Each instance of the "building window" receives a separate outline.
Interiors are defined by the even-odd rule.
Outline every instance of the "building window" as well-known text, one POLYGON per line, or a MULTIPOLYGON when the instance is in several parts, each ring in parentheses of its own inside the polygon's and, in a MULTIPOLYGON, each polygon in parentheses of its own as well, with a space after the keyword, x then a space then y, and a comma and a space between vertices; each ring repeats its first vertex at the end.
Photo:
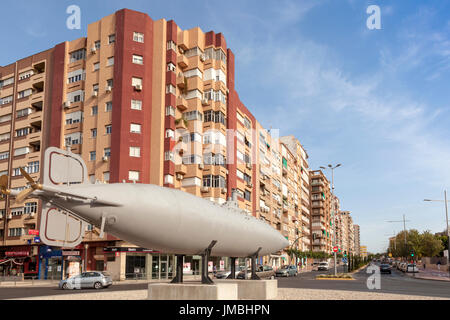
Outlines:
POLYGON ((133 77, 132 80, 132 86, 134 87, 138 85, 142 87, 142 80, 141 78, 133 77))
POLYGON ((109 35, 108 43, 111 44, 115 43, 115 34, 111 34, 113 35, 109 35))
POLYGON ((94 106, 91 108, 92 114, 93 115, 97 115, 98 113, 98 106, 94 106))
POLYGON ((21 147, 23 148, 18 148, 14 150, 14 156, 19 156, 27 154, 30 152, 30 148, 28 147, 21 147))
POLYGON ((176 51, 176 49, 177 47, 175 42, 171 40, 167 42, 167 50, 172 50, 176 51))
POLYGON ((137 42, 144 43, 144 35, 143 33, 135 32, 133 34, 133 40, 137 42))
POLYGON ((167 85, 166 86, 166 94, 169 94, 170 93, 175 95, 176 94, 176 90, 175 86, 171 85, 173 84, 169 84, 167 85))
POLYGON ((96 151, 92 151, 91 153, 90 151, 90 161, 95 161, 96 159, 96 151))
POLYGON ((164 180, 164 184, 173 184, 174 180, 173 178, 175 178, 171 175, 165 175, 164 180))
POLYGON ((108 112, 112 111, 112 102, 107 102, 106 105, 106 112, 108 112))
POLYGON ((37 173, 39 172, 39 161, 34 161, 27 164, 29 165, 25 168, 25 170, 26 172, 30 174, 37 173))
POLYGON ((183 113, 184 119, 188 120, 188 121, 192 120, 196 120, 201 121, 203 120, 203 114, 196 110, 194 111, 192 111, 183 113))
POLYGON ((33 202, 29 203, 26 203, 24 209, 24 213, 27 214, 33 213, 37 213, 37 206, 38 206, 37 202, 33 202))
POLYGON ((134 181, 139 181, 140 176, 140 172, 138 171, 129 171, 129 180, 134 181))
POLYGON ((132 133, 136 133, 140 134, 141 132, 141 125, 139 124, 131 124, 130 127, 130 132, 132 133))
POLYGON ((97 129, 95 128, 93 129, 91 129, 91 136, 92 138, 96 138, 97 136, 97 129))
POLYGON ((135 55, 133 55, 132 58, 132 62, 135 64, 143 65, 143 56, 135 55))
POLYGON ((251 201, 251 192, 246 190, 244 192, 244 199, 248 201, 251 201))
POLYGON ((226 188, 226 180, 223 176, 219 176, 207 175, 203 177, 203 187, 222 188, 226 188))
POLYGON ((32 94, 33 90, 32 89, 28 89, 26 90, 25 90, 18 92, 18 99, 24 98, 30 96, 32 94))
POLYGON ((107 61, 107 66, 111 66, 114 65, 114 57, 109 57, 107 61))
POLYGON ((94 63, 93 66, 93 71, 98 71, 100 68, 100 63, 98 62, 96 63, 94 63))
POLYGON ((10 228, 8 231, 8 236, 11 237, 19 237, 23 235, 25 235, 24 228, 10 228))
POLYGON ((9 158, 9 152, 4 152, 0 153, 0 160, 4 160, 9 158))
POLYGON ((142 101, 138 100, 131 100, 131 109, 134 110, 142 110, 142 101))
POLYGON ((176 66, 172 63, 168 63, 167 67, 167 71, 170 72, 176 72, 176 66))
POLYGON ((174 153, 171 151, 166 151, 165 154, 165 158, 164 156, 165 161, 174 161, 174 153))
POLYGON ((104 127, 106 128, 106 134, 111 134, 112 132, 112 125, 108 125, 104 127))
POLYGON ((94 84, 93 87, 93 91, 98 93, 99 89, 99 84, 94 84))
POLYGON ((113 88, 113 79, 108 79, 107 82, 107 87, 113 88))
POLYGON ((171 116, 175 117, 175 108, 172 106, 167 106, 166 109, 166 116, 171 116))
POLYGON ((105 182, 109 182, 110 178, 110 172, 104 172, 103 175, 103 181, 105 182))
POLYGON ((109 148, 105 148, 104 151, 104 157, 110 157, 111 155, 111 149, 109 148))
POLYGON ((96 49, 100 49, 101 45, 101 41, 95 41, 95 45, 94 45, 96 49))
POLYGON ((140 157, 140 147, 130 147, 130 157, 140 157))
POLYGON ((16 130, 16 137, 20 137, 28 135, 30 132, 31 134, 31 128, 24 128, 16 130))
POLYGON ((85 59, 86 55, 86 49, 82 49, 75 51, 71 53, 70 54, 70 63, 84 59, 85 59))

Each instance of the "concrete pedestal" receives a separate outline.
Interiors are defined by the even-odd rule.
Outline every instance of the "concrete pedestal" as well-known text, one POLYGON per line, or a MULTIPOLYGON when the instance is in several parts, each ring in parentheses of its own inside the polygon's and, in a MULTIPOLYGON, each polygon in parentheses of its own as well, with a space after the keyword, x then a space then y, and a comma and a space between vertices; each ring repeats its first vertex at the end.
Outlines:
POLYGON ((166 284, 168 283, 149 284, 148 295, 148 300, 238 300, 238 284, 229 282, 231 283, 217 283, 213 285, 195 284, 184 283, 182 284, 166 284))
POLYGON ((233 279, 222 280, 214 279, 215 283, 219 284, 228 283, 233 283, 237 284, 238 288, 238 299, 263 300, 276 299, 278 295, 278 282, 275 278, 275 280, 231 280, 233 279))

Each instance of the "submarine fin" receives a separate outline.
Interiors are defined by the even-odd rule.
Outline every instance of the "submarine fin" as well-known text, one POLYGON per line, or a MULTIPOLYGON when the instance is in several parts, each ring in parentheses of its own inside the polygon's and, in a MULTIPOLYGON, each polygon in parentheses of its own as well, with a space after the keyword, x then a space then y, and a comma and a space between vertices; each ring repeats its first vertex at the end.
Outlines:
POLYGON ((75 247, 81 243, 83 239, 87 225, 85 221, 67 211, 66 211, 55 206, 48 201, 43 201, 43 205, 40 226, 40 237, 42 242, 48 245, 52 246, 72 248, 75 247))

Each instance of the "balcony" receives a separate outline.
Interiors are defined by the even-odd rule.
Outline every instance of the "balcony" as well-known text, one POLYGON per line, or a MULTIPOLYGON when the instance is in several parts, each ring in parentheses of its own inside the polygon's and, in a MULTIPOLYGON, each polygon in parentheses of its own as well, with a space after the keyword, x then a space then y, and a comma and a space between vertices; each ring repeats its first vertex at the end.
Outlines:
POLYGON ((187 91, 187 78, 180 72, 177 76, 176 81, 178 88, 184 92, 186 89, 187 91))
POLYGON ((186 110, 188 105, 187 102, 187 100, 181 96, 178 96, 177 99, 176 104, 177 102, 177 108, 182 112, 186 110))
POLYGON ((184 129, 186 130, 188 125, 188 121, 185 119, 182 118, 175 120, 176 129, 184 129))
POLYGON ((186 175, 187 171, 186 165, 182 164, 178 165, 176 165, 175 168, 175 173, 177 174, 184 175, 182 176, 186 175))
POLYGON ((311 182, 311 186, 324 186, 325 184, 322 180, 316 181, 312 180, 311 182))
POLYGON ((178 65, 181 69, 185 69, 188 65, 188 59, 183 53, 182 55, 178 55, 177 59, 177 63, 178 65))

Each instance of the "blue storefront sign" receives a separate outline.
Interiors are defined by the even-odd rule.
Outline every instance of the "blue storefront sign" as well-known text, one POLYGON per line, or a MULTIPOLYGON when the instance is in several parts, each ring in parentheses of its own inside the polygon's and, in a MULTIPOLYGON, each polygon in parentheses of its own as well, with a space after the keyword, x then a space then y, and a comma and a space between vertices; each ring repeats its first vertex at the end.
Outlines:
MULTIPOLYGON (((54 272, 53 268, 58 267, 54 265, 54 260, 59 260, 60 258, 62 263, 62 250, 59 248, 52 247, 48 246, 41 246, 39 249, 39 254, 41 262, 39 265, 39 279, 48 279, 49 277, 48 271, 53 272, 54 272)), ((62 272, 61 275, 62 277, 62 272)))

